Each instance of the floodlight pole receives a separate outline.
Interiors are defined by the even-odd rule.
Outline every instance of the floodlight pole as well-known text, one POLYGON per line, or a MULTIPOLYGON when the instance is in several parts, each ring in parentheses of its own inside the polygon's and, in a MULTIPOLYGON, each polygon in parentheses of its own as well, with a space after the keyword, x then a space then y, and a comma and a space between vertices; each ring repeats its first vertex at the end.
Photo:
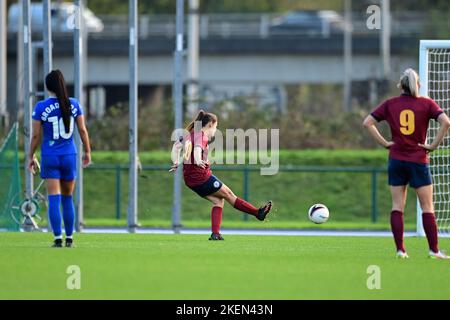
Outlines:
POLYGON ((188 45, 187 68, 187 94, 188 98, 187 113, 192 118, 198 110, 199 101, 199 41, 200 37, 199 26, 199 0, 189 0, 189 13, 188 24, 189 28, 188 37, 188 45))
POLYGON ((352 82, 352 19, 352 15, 351 11, 352 9, 352 5, 351 0, 344 0, 344 14, 345 18, 344 35, 344 91, 343 104, 345 112, 351 111, 352 82))
MULTIPOLYGON (((51 72, 53 63, 52 56, 52 40, 51 17, 51 0, 43 0, 43 42, 42 46, 43 50, 43 65, 44 77, 43 81, 44 83, 43 96, 46 100, 49 96, 48 92, 45 88, 45 76, 51 72)), ((51 232, 52 228, 50 223, 48 223, 48 231, 51 232)))
MULTIPOLYGON (((183 57, 184 51, 183 47, 184 27, 184 0, 177 0, 176 5, 176 46, 174 54, 174 67, 173 90, 174 111, 175 117, 175 129, 181 129, 183 118, 183 57)), ((174 192, 172 214, 172 226, 175 233, 179 233, 181 229, 181 193, 182 171, 179 167, 174 176, 174 192)))
MULTIPOLYGON (((51 0, 43 0, 43 53, 44 73, 44 77, 51 72, 53 64, 52 55, 52 45, 53 45, 52 41, 51 18, 51 0)), ((48 91, 44 89, 44 93, 45 99, 49 97, 48 91)))
POLYGON ((380 45, 381 50, 382 64, 383 78, 385 79, 389 78, 390 74, 390 67, 391 63, 390 50, 391 28, 390 4, 390 0, 381 0, 382 23, 381 34, 380 32, 381 40, 381 47, 380 45))
POLYGON ((135 233, 138 225, 137 215, 138 209, 138 187, 137 183, 138 175, 138 0, 129 0, 129 74, 130 78, 129 87, 129 153, 130 160, 129 177, 129 200, 127 216, 128 226, 128 231, 131 233, 135 233))
POLYGON ((7 11, 6 1, 1 1, 0 4, 0 71, 0 130, 4 126, 5 132, 6 132, 8 125, 7 97, 7 28, 6 19, 7 15, 6 11, 7 11))
MULTIPOLYGON (((83 14, 85 4, 85 0, 74 0, 75 7, 76 7, 73 38, 74 44, 74 96, 84 108, 85 105, 85 97, 84 90, 87 53, 87 46, 85 24, 83 14)), ((82 142, 78 130, 76 130, 75 137, 75 141, 77 149, 77 173, 75 189, 75 196, 76 200, 75 204, 76 218, 76 223, 75 225, 77 232, 81 232, 84 224, 83 200, 83 176, 82 157, 83 153, 82 142)))
MULTIPOLYGON (((18 27, 16 36, 17 42, 16 49, 17 47, 17 53, 16 58, 17 64, 16 73, 17 71, 16 88, 16 111, 13 115, 13 121, 18 121, 23 115, 24 107, 24 91, 25 93, 24 84, 24 78, 23 80, 24 72, 24 33, 23 14, 19 14, 18 21, 18 27)), ((23 0, 18 0, 19 12, 23 12, 23 0)))
POLYGON ((22 0, 23 37, 23 52, 24 56, 23 59, 24 63, 23 74, 23 86, 25 99, 24 100, 24 141, 25 157, 24 166, 25 188, 25 193, 27 198, 31 198, 33 191, 33 175, 28 169, 28 164, 27 162, 30 151, 31 134, 32 122, 31 111, 33 107, 33 95, 32 76, 31 72, 32 68, 32 54, 31 31, 31 14, 30 9, 31 5, 30 0, 22 0))

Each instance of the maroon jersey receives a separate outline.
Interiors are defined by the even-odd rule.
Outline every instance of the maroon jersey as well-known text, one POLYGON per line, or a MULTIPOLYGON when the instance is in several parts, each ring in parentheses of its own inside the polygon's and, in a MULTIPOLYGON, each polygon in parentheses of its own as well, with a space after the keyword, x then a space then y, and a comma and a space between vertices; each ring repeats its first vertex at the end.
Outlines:
POLYGON ((194 159, 194 149, 196 146, 201 147, 202 151, 202 160, 206 161, 208 157, 208 138, 203 131, 195 133, 193 131, 183 139, 184 149, 184 155, 183 172, 185 184, 189 187, 195 187, 200 185, 207 181, 210 177, 212 173, 209 164, 204 169, 196 165, 194 159))
POLYGON ((390 126, 392 138, 394 144, 390 149, 390 158, 400 160, 418 163, 428 163, 429 159, 425 149, 418 146, 419 143, 424 144, 425 142, 430 119, 436 120, 444 111, 431 99, 423 97, 416 98, 406 94, 385 101, 376 109, 371 114, 378 122, 386 120, 390 126))

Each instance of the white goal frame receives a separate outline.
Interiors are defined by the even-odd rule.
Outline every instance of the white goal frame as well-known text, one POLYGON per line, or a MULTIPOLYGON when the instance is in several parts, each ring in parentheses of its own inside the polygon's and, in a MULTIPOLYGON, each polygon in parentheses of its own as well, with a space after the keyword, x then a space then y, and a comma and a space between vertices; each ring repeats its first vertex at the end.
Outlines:
MULTIPOLYGON (((419 66, 419 75, 421 84, 420 91, 420 96, 429 96, 429 90, 428 86, 429 76, 429 64, 428 57, 429 59, 428 50, 431 49, 450 49, 450 40, 421 40, 420 43, 419 66)), ((419 201, 417 198, 417 219, 416 226, 417 236, 421 237, 425 236, 425 234, 422 222, 422 212, 419 201)))

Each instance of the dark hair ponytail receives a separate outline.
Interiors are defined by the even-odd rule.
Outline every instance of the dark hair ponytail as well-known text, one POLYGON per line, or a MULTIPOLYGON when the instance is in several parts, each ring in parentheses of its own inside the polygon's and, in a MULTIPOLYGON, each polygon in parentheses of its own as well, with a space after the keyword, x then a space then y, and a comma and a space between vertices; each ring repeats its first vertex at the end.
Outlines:
POLYGON ((216 123, 218 118, 217 117, 215 114, 210 113, 203 111, 205 110, 200 110, 195 119, 186 127, 186 131, 191 132, 194 128, 195 122, 201 122, 202 126, 202 128, 204 127, 211 122, 214 123, 216 123))
POLYGON ((66 133, 70 133, 71 111, 71 104, 69 98, 67 89, 64 77, 60 70, 53 70, 46 76, 45 81, 46 86, 48 90, 56 94, 59 104, 61 112, 66 133))

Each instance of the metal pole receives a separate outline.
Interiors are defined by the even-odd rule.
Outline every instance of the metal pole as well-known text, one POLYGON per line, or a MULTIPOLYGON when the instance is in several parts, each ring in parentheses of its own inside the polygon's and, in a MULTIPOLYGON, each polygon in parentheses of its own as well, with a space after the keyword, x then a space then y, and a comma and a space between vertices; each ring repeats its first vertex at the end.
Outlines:
POLYGON ((37 101, 45 97, 42 93, 38 92, 39 72, 39 50, 42 49, 43 43, 42 41, 32 41, 32 46, 31 44, 32 51, 31 66, 32 66, 31 70, 32 94, 34 101, 37 101))
POLYGON ((199 13, 199 0, 189 0, 189 19, 188 23, 189 27, 188 38, 188 52, 187 79, 188 83, 187 85, 188 105, 187 109, 189 117, 193 117, 198 110, 199 90, 199 40, 200 36, 199 13))
POLYGON ((129 153, 130 160, 129 179, 129 200, 127 217, 128 225, 128 232, 135 233, 138 223, 137 219, 138 205, 138 187, 137 183, 138 173, 138 126, 137 122, 138 112, 138 37, 138 4, 137 0, 129 0, 129 74, 130 78, 129 87, 129 153))
MULTIPOLYGON (((17 121, 22 117, 24 108, 24 78, 23 80, 24 72, 24 39, 23 37, 24 33, 23 14, 19 14, 18 21, 18 29, 16 37, 17 41, 17 53, 16 58, 17 64, 16 95, 16 111, 13 117, 13 121, 17 121)), ((19 12, 23 12, 23 0, 18 0, 19 12)))
POLYGON ((383 78, 385 79, 389 78, 390 74, 390 49, 391 27, 390 4, 390 0, 382 0, 381 6, 382 16, 382 26, 380 35, 381 37, 380 42, 381 40, 381 47, 380 45, 381 51, 382 62, 383 78))
MULTIPOLYGON (((24 102, 24 136, 25 158, 27 160, 30 152, 31 132, 32 123, 31 112, 33 107, 32 84, 32 60, 31 23, 30 0, 22 0, 23 28, 23 47, 24 59, 23 57, 24 64, 23 85, 24 91, 23 93, 25 97, 24 102)), ((24 161, 25 190, 27 198, 31 198, 33 191, 33 176, 27 167, 27 161, 24 161)))
POLYGON ((121 175, 121 167, 122 166, 118 165, 116 167, 116 219, 119 220, 121 219, 121 175))
MULTIPOLYGON (((421 80, 421 85, 419 89, 420 96, 428 96, 429 92, 429 66, 428 64, 429 60, 428 49, 423 40, 420 41, 419 58, 419 77, 421 80)), ((426 236, 423 224, 422 215, 423 213, 420 202, 417 196, 416 207, 416 233, 418 237, 422 237, 426 236)))
MULTIPOLYGON (((85 37, 84 26, 84 18, 82 13, 84 9, 84 0, 75 0, 74 3, 76 7, 75 15, 74 34, 74 95, 81 105, 84 106, 85 99, 84 90, 84 65, 85 59, 83 59, 84 51, 88 48, 85 48, 84 35, 85 37)), ((77 149, 77 174, 75 190, 75 194, 76 200, 75 204, 76 218, 76 228, 77 232, 82 232, 84 218, 83 205, 83 179, 82 156, 83 151, 81 137, 76 129, 75 137, 75 141, 77 149)))
MULTIPOLYGON (((51 72, 53 63, 52 56, 52 45, 53 45, 52 41, 51 18, 51 0, 43 0, 43 53, 44 73, 44 77, 51 72)), ((48 98, 48 92, 44 89, 44 94, 45 98, 48 98)))
POLYGON ((373 224, 377 222, 378 214, 378 205, 377 201, 378 195, 377 196, 378 189, 377 191, 378 185, 378 173, 375 168, 372 173, 372 219, 371 219, 373 224))
POLYGON ((1 1, 0 6, 0 130, 4 123, 5 127, 5 133, 8 126, 7 107, 7 28, 6 19, 7 15, 6 13, 7 9, 6 5, 6 1, 1 1))
MULTIPOLYGON (((51 72, 52 68, 52 40, 51 17, 51 0, 43 0, 43 41, 42 45, 43 51, 43 67, 44 77, 51 72)), ((33 53, 33 58, 37 61, 32 65, 37 67, 38 56, 37 51, 33 53)), ((44 86, 43 93, 43 97, 46 99, 50 96, 44 86)), ((38 74, 33 72, 33 74, 36 74, 36 82, 32 82, 36 85, 35 89, 37 92, 38 74)), ((48 223, 48 231, 52 233, 52 228, 50 223, 48 223)), ((47 220, 50 221, 50 219, 47 220)))
MULTIPOLYGON (((184 13, 184 0, 177 0, 176 5, 176 46, 174 54, 174 68, 173 97, 174 103, 175 125, 175 129, 181 129, 182 125, 183 111, 183 59, 184 13)), ((181 192, 182 172, 180 167, 175 174, 174 179, 174 191, 172 215, 172 226, 175 233, 179 233, 181 228, 181 192)))
POLYGON ((351 111, 352 80, 352 12, 351 14, 352 7, 351 0, 345 0, 344 5, 345 16, 344 39, 344 92, 343 105, 345 111, 351 111))

